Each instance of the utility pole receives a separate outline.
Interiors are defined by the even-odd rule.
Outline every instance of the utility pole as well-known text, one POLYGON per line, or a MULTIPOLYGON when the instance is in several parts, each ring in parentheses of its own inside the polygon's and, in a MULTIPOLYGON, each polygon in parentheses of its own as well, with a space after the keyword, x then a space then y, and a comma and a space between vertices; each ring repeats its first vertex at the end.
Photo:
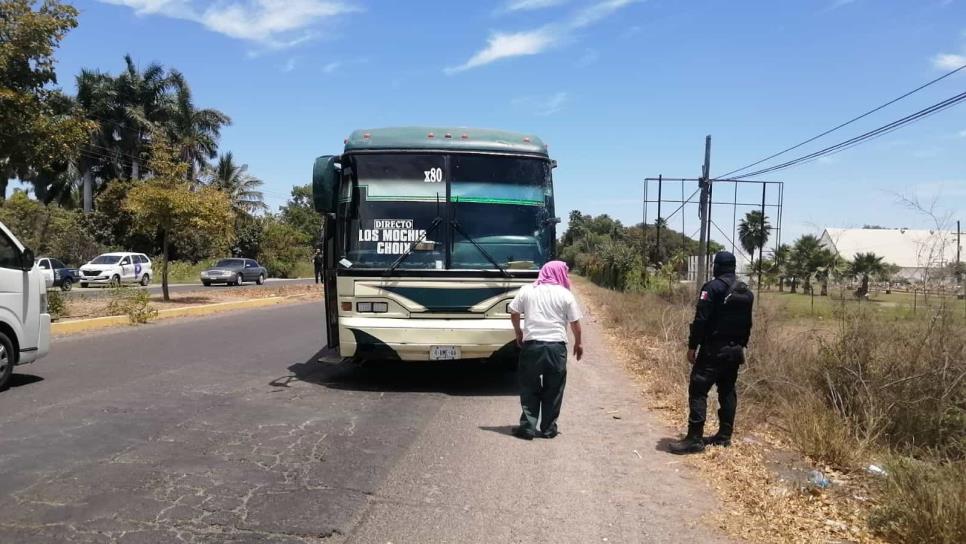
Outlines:
POLYGON ((962 285, 961 255, 961 229, 960 222, 961 221, 957 220, 957 239, 956 262, 956 277, 957 285, 962 285))
POLYGON ((710 169, 711 135, 706 136, 704 164, 701 177, 699 181, 700 195, 699 208, 699 216, 701 223, 699 242, 699 246, 698 267, 696 279, 698 286, 702 285, 706 280, 707 276, 708 228, 711 219, 708 217, 710 180, 710 169))

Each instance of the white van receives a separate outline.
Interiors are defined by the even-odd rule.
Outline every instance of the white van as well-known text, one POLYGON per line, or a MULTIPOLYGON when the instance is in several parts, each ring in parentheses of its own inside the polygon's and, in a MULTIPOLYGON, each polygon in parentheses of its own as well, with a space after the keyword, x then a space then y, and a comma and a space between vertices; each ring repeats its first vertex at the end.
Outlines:
POLYGON ((24 245, 0 222, 0 391, 8 385, 14 365, 29 363, 37 360, 48 354, 50 342, 50 316, 48 312, 46 288, 44 277, 36 266, 33 252, 24 245))
POLYGON ((81 267, 79 283, 82 288, 91 285, 119 285, 125 283, 137 283, 143 286, 149 285, 152 277, 152 263, 146 255, 140 253, 120 252, 102 254, 81 267))

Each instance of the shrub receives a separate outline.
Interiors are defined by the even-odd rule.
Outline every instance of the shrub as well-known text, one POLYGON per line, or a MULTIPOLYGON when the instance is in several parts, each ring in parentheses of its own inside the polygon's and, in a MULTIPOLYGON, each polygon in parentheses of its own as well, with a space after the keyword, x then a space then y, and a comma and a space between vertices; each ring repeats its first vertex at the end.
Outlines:
POLYGON ((820 401, 811 400, 809 401, 799 401, 789 405, 784 418, 786 422, 790 439, 799 451, 817 462, 843 468, 853 468, 860 459, 861 451, 856 445, 856 441, 851 431, 849 423, 820 401))
POLYGON ((898 542, 911 542, 935 544, 954 544, 966 542, 966 462, 928 463, 909 458, 898 458, 886 465, 888 475, 883 485, 880 507, 871 518, 871 525, 884 536, 898 542))
POLYGON ((70 295, 57 290, 47 290, 48 304, 48 310, 52 320, 57 320, 67 316, 69 312, 69 307, 71 299, 70 295))
POLYGON ((298 230, 286 224, 273 219, 266 219, 261 247, 261 262, 268 269, 270 277, 289 278, 295 276, 300 262, 311 262, 310 242, 306 236, 298 230))
POLYGON ((107 307, 109 315, 127 315, 132 324, 143 324, 157 317, 159 311, 150 305, 150 295, 148 291, 142 289, 127 287, 116 287, 112 289, 111 297, 107 307))
MULTIPOLYGON (((214 259, 206 259, 195 263, 188 261, 169 261, 168 266, 168 281, 171 283, 196 283, 200 281, 200 272, 214 265, 214 259)), ((160 267, 161 257, 159 256, 152 259, 153 262, 159 263, 154 271, 157 276, 160 277, 160 267)))

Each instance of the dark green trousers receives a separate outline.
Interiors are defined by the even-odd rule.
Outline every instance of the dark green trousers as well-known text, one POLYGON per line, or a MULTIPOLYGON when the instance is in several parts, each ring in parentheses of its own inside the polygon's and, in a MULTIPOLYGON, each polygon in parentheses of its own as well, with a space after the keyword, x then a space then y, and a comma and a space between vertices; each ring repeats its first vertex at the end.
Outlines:
POLYGON ((544 434, 556 431, 558 418, 561 408, 566 379, 567 345, 563 343, 529 341, 524 344, 520 354, 518 373, 520 383, 522 412, 520 423, 522 431, 536 434, 538 430, 544 434))

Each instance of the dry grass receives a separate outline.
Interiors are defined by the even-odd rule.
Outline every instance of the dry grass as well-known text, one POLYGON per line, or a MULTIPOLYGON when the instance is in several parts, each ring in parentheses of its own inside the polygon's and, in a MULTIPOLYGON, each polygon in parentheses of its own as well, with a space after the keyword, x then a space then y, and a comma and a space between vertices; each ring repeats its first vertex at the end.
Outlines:
MULTIPOLYGON (((956 491, 948 482, 961 486, 966 477, 947 478, 938 486, 935 472, 962 471, 966 430, 966 330, 940 311, 927 318, 900 321, 852 310, 829 319, 789 319, 780 305, 766 299, 756 311, 755 329, 745 366, 739 378, 740 399, 737 426, 739 436, 754 440, 686 460, 701 469, 733 510, 719 521, 733 533, 755 542, 876 542, 883 537, 895 542, 964 542, 963 534, 965 502, 962 487, 956 491), (898 453, 925 459, 917 471, 901 467, 889 476, 885 489, 860 469, 873 460, 898 453), (801 468, 819 467, 838 484, 826 491, 803 492, 801 468), (789 461, 777 468, 775 458, 789 461), (868 523, 874 511, 879 523, 868 523)), ((684 359, 684 343, 692 311, 689 292, 661 297, 646 293, 617 293, 580 281, 578 286, 607 326, 619 352, 642 381, 652 404, 674 427, 683 427, 689 366, 684 359)), ((713 430, 716 423, 709 417, 708 427, 713 430)))
POLYGON ((874 526, 897 542, 920 542, 934 544, 959 544, 966 541, 966 463, 961 461, 942 464, 927 463, 907 458, 900 458, 887 464, 890 475, 882 490, 884 507, 878 511, 871 521, 874 526))
MULTIPOLYGON (((160 294, 150 296, 149 307, 159 310, 216 303, 281 296, 289 297, 322 298, 322 289, 314 285, 271 285, 255 289, 241 289, 229 287, 217 287, 205 288, 199 286, 198 290, 173 294, 170 301, 164 302, 160 294)), ((69 293, 58 293, 64 304, 59 317, 63 319, 77 319, 123 315, 129 313, 120 297, 112 296, 91 296, 82 292, 73 291, 69 293)), ((138 290, 131 288, 126 288, 121 291, 133 293, 138 290)))

